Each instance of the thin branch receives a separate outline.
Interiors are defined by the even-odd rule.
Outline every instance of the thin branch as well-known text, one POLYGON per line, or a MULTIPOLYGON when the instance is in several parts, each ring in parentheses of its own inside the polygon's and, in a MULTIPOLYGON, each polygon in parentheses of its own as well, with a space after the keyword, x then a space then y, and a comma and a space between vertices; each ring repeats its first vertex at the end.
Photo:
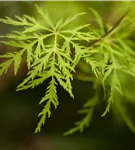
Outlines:
POLYGON ((114 31, 117 27, 122 21, 125 17, 129 11, 130 10, 127 10, 116 23, 113 27, 101 36, 101 37, 90 42, 89 42, 88 46, 91 46, 98 42, 102 39, 104 38, 114 31))

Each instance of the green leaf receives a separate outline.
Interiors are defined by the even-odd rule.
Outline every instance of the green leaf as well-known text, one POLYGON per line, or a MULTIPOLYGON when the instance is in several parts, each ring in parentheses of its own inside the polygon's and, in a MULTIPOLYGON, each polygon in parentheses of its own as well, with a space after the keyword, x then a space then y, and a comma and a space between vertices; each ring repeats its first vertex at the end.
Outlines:
POLYGON ((104 34, 104 27, 103 22, 101 16, 97 13, 98 12, 93 9, 93 8, 89 8, 89 10, 93 13, 96 18, 96 20, 101 30, 101 34, 104 34))
POLYGON ((22 56, 24 51, 21 51, 17 53, 16 54, 14 58, 14 74, 16 75, 19 68, 20 64, 22 60, 22 56))
POLYGON ((70 23, 77 19, 79 16, 84 15, 87 13, 85 12, 81 12, 83 13, 79 13, 71 17, 70 17, 64 21, 60 27, 59 26, 59 30, 63 28, 70 23))
POLYGON ((13 61, 14 60, 11 59, 7 60, 0 64, 0 75, 5 74, 8 70, 13 61))
POLYGON ((45 12, 37 5, 35 5, 36 8, 38 12, 46 23, 53 29, 54 29, 54 26, 47 12, 45 12))
POLYGON ((40 132, 42 124, 43 126, 47 117, 49 118, 51 114, 51 110, 50 112, 51 107, 51 103, 54 105, 55 109, 57 108, 58 104, 58 99, 57 95, 56 86, 57 85, 55 80, 52 76, 52 80, 50 82, 49 87, 48 85, 47 90, 45 96, 41 99, 40 104, 46 101, 47 101, 47 102, 43 109, 41 113, 39 113, 39 116, 41 116, 41 118, 38 124, 36 130, 35 128, 35 133, 40 132))

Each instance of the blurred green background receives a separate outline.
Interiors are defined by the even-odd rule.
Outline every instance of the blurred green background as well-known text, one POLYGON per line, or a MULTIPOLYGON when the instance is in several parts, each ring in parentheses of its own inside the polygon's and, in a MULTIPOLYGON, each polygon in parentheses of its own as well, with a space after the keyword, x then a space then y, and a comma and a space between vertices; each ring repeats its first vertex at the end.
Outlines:
MULTIPOLYGON (((135 135, 125 126, 127 125, 122 125, 114 121, 114 119, 111 113, 107 114, 105 117, 101 118, 103 110, 101 106, 97 109, 95 111, 90 127, 86 129, 83 133, 77 133, 66 137, 62 135, 65 131, 72 127, 74 121, 79 119, 83 116, 77 115, 77 110, 80 109, 85 100, 93 95, 92 84, 93 83, 80 81, 75 79, 73 82, 73 91, 76 99, 71 99, 67 93, 60 87, 58 89, 58 94, 60 103, 57 110, 53 111, 51 118, 47 119, 46 123, 41 132, 42 133, 34 134, 34 130, 38 122, 38 114, 41 110, 43 106, 39 106, 39 101, 44 94, 48 81, 46 81, 41 85, 34 89, 25 91, 15 92, 16 87, 23 79, 26 75, 27 71, 26 64, 22 64, 17 77, 13 77, 13 69, 11 65, 11 67, 6 75, 0 76, 0 150, 115 150, 134 150, 135 135)), ((1 1, 0 4, 0 19, 6 16, 13 17, 16 15, 21 15, 26 14, 34 16, 39 19, 36 13, 34 5, 35 3, 42 7, 43 9, 48 11, 54 22, 56 22, 59 18, 64 17, 70 16, 79 12, 85 11, 88 12, 88 8, 92 7, 100 13, 104 21, 114 21, 117 17, 110 19, 113 15, 113 13, 116 9, 116 7, 122 5, 122 2, 90 1, 61 1, 53 2, 49 1, 39 2, 32 1, 16 2, 15 1, 11 2, 1 1)), ((14 29, 10 26, 0 23, 0 35, 6 34, 10 32, 14 29)), ((13 48, 0 44, 0 54, 1 54, 7 51, 13 51, 13 48)), ((90 19, 91 14, 89 14, 85 17, 80 19, 77 23, 90 22, 91 18, 90 19)), ((129 2, 125 2, 125 6, 129 2)))

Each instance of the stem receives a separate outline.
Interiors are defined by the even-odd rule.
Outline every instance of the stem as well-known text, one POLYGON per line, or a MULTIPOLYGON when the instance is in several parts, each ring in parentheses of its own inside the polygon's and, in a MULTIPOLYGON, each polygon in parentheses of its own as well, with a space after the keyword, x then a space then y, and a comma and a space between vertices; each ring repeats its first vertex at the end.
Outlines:
POLYGON ((116 23, 112 28, 105 33, 99 38, 90 42, 89 43, 87 46, 91 46, 98 42, 102 39, 104 38, 114 31, 117 27, 122 21, 125 17, 129 11, 130 10, 127 10, 116 23))

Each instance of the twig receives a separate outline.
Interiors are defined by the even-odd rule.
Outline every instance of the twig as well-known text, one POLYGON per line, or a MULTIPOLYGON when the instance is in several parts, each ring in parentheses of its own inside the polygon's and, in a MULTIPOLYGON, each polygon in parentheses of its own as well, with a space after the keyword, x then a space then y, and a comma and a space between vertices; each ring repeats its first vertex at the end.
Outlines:
POLYGON ((122 21, 125 17, 129 11, 128 9, 121 17, 113 27, 101 36, 101 37, 90 42, 89 42, 88 46, 91 46, 98 42, 102 39, 104 38, 114 31, 117 27, 122 21))

